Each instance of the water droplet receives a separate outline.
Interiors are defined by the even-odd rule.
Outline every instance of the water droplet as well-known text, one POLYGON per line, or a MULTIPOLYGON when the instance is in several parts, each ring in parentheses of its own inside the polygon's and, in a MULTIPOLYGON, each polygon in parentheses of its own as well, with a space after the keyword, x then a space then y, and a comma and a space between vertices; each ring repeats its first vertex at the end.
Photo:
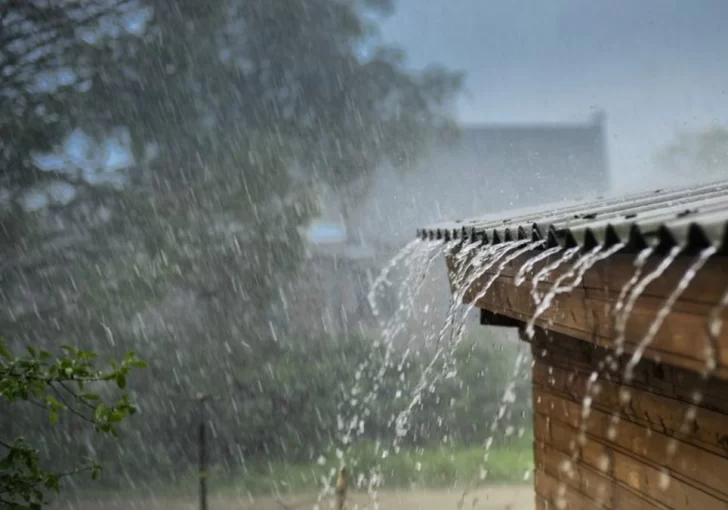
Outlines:
POLYGON ((671 477, 668 472, 664 471, 661 471, 659 476, 658 483, 658 487, 662 490, 664 491, 668 489, 671 482, 671 477))
POLYGON ((607 472, 609 469, 610 465, 610 461, 609 457, 605 454, 604 454, 599 457, 598 462, 598 468, 603 472, 607 472))

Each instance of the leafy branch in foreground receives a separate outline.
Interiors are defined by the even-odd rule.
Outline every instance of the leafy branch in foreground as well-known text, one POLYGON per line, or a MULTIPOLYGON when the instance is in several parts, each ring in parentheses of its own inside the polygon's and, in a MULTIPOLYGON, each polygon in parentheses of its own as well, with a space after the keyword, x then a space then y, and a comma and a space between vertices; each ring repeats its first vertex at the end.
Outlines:
MULTIPOLYGON (((12 353, 0 338, 0 397, 12 404, 27 402, 47 410, 51 424, 55 424, 62 413, 68 413, 72 417, 86 422, 98 432, 117 437, 119 424, 126 418, 136 412, 136 408, 125 393, 115 398, 101 394, 110 394, 109 385, 123 391, 126 387, 127 378, 134 368, 146 368, 146 363, 137 358, 134 353, 129 353, 120 361, 111 361, 106 369, 98 368, 94 363, 97 356, 95 352, 82 350, 68 345, 60 345, 61 353, 55 356, 46 350, 27 347, 27 354, 19 356, 12 353)), ((101 466, 90 458, 65 472, 48 471, 42 467, 39 453, 21 437, 9 441, 0 437, 0 449, 5 450, 0 462, 0 506, 15 509, 38 509, 47 503, 48 491, 59 491, 60 478, 89 471, 94 480, 101 474, 101 466)))

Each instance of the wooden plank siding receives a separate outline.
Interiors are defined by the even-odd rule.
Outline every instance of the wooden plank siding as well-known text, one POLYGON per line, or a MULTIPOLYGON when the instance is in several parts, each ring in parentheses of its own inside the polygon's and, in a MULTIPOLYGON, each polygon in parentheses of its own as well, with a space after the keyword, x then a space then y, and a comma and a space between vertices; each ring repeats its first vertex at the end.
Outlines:
MULTIPOLYGON (((551 307, 538 319, 537 325, 599 346, 614 347, 615 331, 615 305, 623 287, 633 276, 635 255, 616 254, 606 260, 598 262, 586 272, 580 285, 571 292, 556 296, 551 307)), ((728 265, 725 257, 716 256, 705 265, 682 294, 645 352, 646 357, 699 372, 705 369, 707 357, 711 347, 707 328, 711 312, 728 287, 728 265)), ((496 274, 497 265, 473 281, 464 294, 464 302, 472 302, 481 292, 485 285, 491 281, 489 291, 475 303, 480 309, 525 323, 535 314, 536 306, 531 295, 531 282, 529 278, 521 286, 515 286, 515 278, 521 265, 538 252, 531 252, 522 255, 506 265, 500 274, 496 274)), ((641 342, 660 309, 694 260, 694 256, 679 256, 664 274, 649 284, 637 300, 626 324, 625 337, 625 349, 630 353, 641 342)), ((724 327, 717 339, 716 376, 728 379, 728 327, 724 327)), ((564 264, 536 287, 541 294, 546 293, 557 279, 572 268, 573 261, 564 264)), ((453 277, 460 268, 460 264, 467 264, 477 250, 461 261, 452 256, 447 257, 453 291, 463 291, 453 277)), ((662 259, 661 255, 652 255, 641 272, 643 276, 655 269, 662 259)), ((558 254, 536 264, 531 275, 557 259, 558 254)))
MULTIPOLYGON (((536 508, 602 509, 728 509, 728 382, 715 378, 703 381, 684 369, 644 360, 638 366, 633 380, 627 385, 621 376, 621 367, 611 374, 602 374, 596 381, 587 418, 583 421, 584 399, 587 395, 587 383, 598 362, 608 351, 563 335, 539 329, 531 342, 533 358, 534 437, 536 508), (702 389, 706 397, 698 406, 692 426, 681 434, 685 414, 693 402, 693 392, 686 389, 702 389)), ((622 367, 627 360, 624 356, 619 362, 622 367)))

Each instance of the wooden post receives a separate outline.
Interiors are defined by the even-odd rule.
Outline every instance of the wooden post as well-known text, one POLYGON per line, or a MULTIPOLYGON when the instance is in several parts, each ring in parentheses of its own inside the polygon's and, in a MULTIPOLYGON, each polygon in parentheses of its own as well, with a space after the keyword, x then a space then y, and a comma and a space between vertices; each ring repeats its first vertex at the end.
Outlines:
POLYGON ((348 475, 346 466, 342 466, 339 471, 336 484, 336 510, 343 510, 345 505, 348 487, 348 475))
POLYGON ((200 509, 207 510, 207 456, 205 422, 206 418, 205 407, 206 396, 198 396, 199 405, 198 444, 198 460, 200 509))

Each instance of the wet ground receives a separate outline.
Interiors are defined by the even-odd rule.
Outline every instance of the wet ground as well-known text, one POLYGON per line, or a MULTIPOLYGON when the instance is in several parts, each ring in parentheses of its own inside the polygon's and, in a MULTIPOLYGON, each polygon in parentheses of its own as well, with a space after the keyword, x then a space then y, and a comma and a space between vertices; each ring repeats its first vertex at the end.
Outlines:
MULTIPOLYGON (((442 510, 457 509, 462 495, 462 490, 420 490, 412 491, 380 492, 377 505, 366 493, 351 495, 346 508, 352 510, 442 510)), ((505 487, 492 487, 478 491, 467 496, 462 506, 463 510, 533 510, 534 506, 533 488, 529 486, 509 486, 505 487)), ((199 510, 199 502, 195 499, 176 500, 172 498, 146 499, 130 499, 107 502, 92 501, 56 506, 57 510, 199 510)), ((274 498, 258 498, 254 501, 229 497, 210 497, 208 510, 308 510, 314 508, 317 495, 302 495, 294 498, 289 497, 278 500, 274 498)), ((331 500, 324 500, 320 506, 320 510, 327 510, 334 507, 331 500)))

